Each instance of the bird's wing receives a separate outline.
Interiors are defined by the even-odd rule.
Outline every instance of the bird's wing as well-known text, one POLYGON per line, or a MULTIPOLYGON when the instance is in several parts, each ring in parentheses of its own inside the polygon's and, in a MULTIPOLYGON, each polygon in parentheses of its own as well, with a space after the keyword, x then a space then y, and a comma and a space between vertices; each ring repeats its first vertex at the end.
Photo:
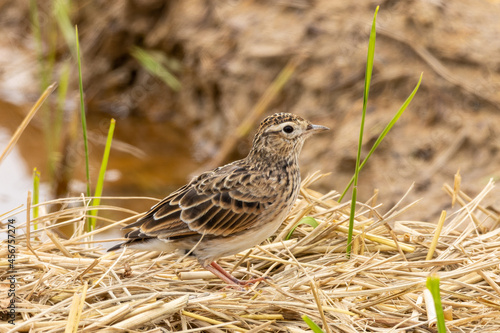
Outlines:
POLYGON ((139 237, 146 237, 175 238, 197 234, 226 236, 255 226, 262 222, 259 218, 276 199, 275 180, 260 172, 250 170, 245 166, 230 164, 213 171, 205 173, 196 178, 188 184, 171 194, 153 207, 140 219, 127 227, 140 227, 139 237))

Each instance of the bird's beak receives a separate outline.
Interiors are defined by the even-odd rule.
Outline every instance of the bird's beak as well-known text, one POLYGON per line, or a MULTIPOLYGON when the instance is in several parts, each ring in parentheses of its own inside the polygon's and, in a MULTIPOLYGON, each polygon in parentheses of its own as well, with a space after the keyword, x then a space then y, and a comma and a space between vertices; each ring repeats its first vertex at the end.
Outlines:
POLYGON ((312 134, 322 132, 328 130, 329 130, 329 128, 324 126, 311 124, 307 126, 307 132, 312 134))

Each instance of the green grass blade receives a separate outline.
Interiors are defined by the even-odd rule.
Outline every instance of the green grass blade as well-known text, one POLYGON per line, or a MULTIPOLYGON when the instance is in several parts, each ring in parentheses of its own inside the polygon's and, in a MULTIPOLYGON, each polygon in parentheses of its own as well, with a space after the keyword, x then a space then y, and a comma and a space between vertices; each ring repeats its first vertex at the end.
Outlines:
POLYGON ((81 57, 79 45, 78 29, 75 25, 75 31, 76 51, 78 67, 79 83, 80 102, 81 120, 83 135, 85 154, 86 178, 86 195, 90 198, 90 179, 89 158, 88 143, 87 134, 86 117, 84 101, 83 90, 83 86, 81 64, 81 57))
POLYGON ((54 136, 60 139, 61 135, 62 126, 64 118, 64 108, 66 100, 69 85, 70 71, 70 65, 69 61, 65 61, 62 66, 61 74, 59 80, 59 86, 57 98, 57 104, 55 121, 54 128, 54 136))
MULTIPOLYGON (((48 86, 54 64, 49 61, 48 56, 50 52, 46 54, 40 22, 40 18, 38 4, 36 0, 30 0, 30 18, 31 28, 35 42, 35 46, 37 58, 38 72, 40 80, 40 91, 44 91, 48 86)), ((53 156, 54 136, 52 135, 51 124, 51 108, 44 104, 41 111, 45 146, 49 157, 47 161, 49 172, 49 178, 53 174, 52 169, 52 161, 51 157, 53 156)), ((44 22, 45 24, 50 25, 50 17, 48 22, 44 22)))
POLYGON ((363 99, 363 113, 366 113, 366 109, 368 100, 372 74, 375 49, 376 35, 376 20, 379 8, 379 6, 377 6, 375 11, 371 29, 369 40, 367 59, 366 71, 365 78, 365 83, 363 99))
POLYGON ((309 327, 314 333, 324 333, 324 331, 315 323, 306 315, 303 315, 301 318, 309 327))
MULTIPOLYGON (((34 168, 33 173, 33 188, 32 205, 34 206, 38 204, 39 202, 39 197, 40 177, 40 172, 36 169, 38 168, 34 168)), ((39 217, 39 207, 35 206, 37 207, 33 207, 33 219, 35 219, 39 217)), ((37 223, 34 223, 34 229, 37 231, 38 227, 37 223)))
MULTIPOLYGON (((423 73, 422 73, 417 84, 412 92, 406 100, 399 109, 398 111, 381 133, 367 155, 359 167, 359 172, 367 162, 370 156, 371 156, 382 141, 399 119, 410 103, 418 90, 421 83, 423 77, 423 73)), ((350 187, 354 181, 354 175, 340 197, 339 202, 343 199, 350 187)))
POLYGON ((49 83, 47 72, 45 65, 44 56, 42 36, 41 33, 39 15, 37 1, 35 0, 30 0, 30 14, 31 26, 35 42, 36 42, 36 49, 38 61, 38 64, 40 68, 41 87, 41 91, 45 90, 49 83))
POLYGON ((446 327, 440 293, 440 280, 439 276, 435 274, 431 274, 427 279, 426 286, 431 293, 433 298, 436 312, 437 323, 438 333, 446 333, 446 327))
POLYGON ((74 52, 75 48, 75 36, 72 25, 70 16, 71 6, 71 1, 67 0, 52 1, 53 7, 53 15, 61 32, 66 43, 71 51, 74 52))
POLYGON ((370 34, 368 49, 367 61, 365 79, 365 86, 363 98, 363 107, 359 138, 355 172, 354 177, 354 184, 352 194, 351 207, 349 225, 347 243, 347 255, 350 255, 352 248, 352 242, 354 221, 354 217, 356 209, 357 189, 358 179, 360 168, 359 170, 360 163, 365 119, 370 86, 373 67, 373 61, 375 49, 376 33, 376 19, 379 8, 378 5, 375 11, 370 34))
POLYGON ((317 221, 314 218, 310 217, 304 217, 296 223, 290 231, 285 238, 285 240, 289 240, 291 237, 296 228, 300 225, 305 224, 312 226, 314 228, 315 228, 319 225, 317 221))
MULTIPOLYGON (((104 179, 107 167, 112 141, 115 125, 115 119, 111 119, 107 138, 105 147, 102 161, 97 182, 93 201, 91 206, 98 206, 100 203, 100 197, 102 196, 104 179)), ((93 216, 89 219, 89 223, 88 225, 89 231, 95 230, 96 224, 96 220, 95 216, 97 215, 97 210, 92 210, 89 215, 93 216)))
POLYGON ((55 110, 55 116, 53 120, 53 128, 51 132, 52 140, 52 146, 50 151, 49 160, 50 179, 55 179, 55 175, 59 158, 60 158, 61 140, 62 127, 64 122, 64 107, 66 100, 68 89, 69 83, 70 69, 70 65, 69 61, 64 61, 59 79, 59 87, 57 97, 57 102, 55 110))
POLYGON ((143 49, 138 47, 133 47, 131 51, 131 55, 138 60, 141 65, 150 73, 155 76, 159 78, 169 86, 173 90, 178 92, 181 88, 181 83, 154 55, 154 54, 143 49))

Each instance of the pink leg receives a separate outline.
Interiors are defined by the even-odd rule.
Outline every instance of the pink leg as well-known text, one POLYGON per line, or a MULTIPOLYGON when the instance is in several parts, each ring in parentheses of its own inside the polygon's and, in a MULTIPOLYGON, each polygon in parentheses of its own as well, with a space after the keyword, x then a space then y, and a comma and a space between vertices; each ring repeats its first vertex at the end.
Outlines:
POLYGON ((214 261, 210 264, 206 266, 204 266, 204 268, 211 272, 222 280, 230 285, 238 285, 238 286, 251 284, 265 280, 268 277, 262 277, 254 279, 243 281, 236 278, 223 269, 221 266, 214 261))

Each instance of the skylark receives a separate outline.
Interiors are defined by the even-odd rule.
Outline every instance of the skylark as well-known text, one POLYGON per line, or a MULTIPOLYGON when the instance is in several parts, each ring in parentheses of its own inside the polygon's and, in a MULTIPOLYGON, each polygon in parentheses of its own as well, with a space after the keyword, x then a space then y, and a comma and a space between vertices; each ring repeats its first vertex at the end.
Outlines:
POLYGON ((262 242, 275 232, 289 213, 298 196, 301 180, 298 162, 298 157, 306 138, 329 128, 314 124, 296 115, 284 113, 278 113, 264 118, 253 140, 253 145, 247 157, 201 174, 151 208, 146 214, 123 229, 138 227, 125 235, 126 241, 109 249, 110 251, 125 247, 149 251, 176 251, 181 255, 188 254, 197 258, 202 267, 211 272, 227 283, 233 285, 243 285, 262 280, 262 278, 244 281, 237 279, 223 269, 216 261, 221 257, 233 255, 262 242))

